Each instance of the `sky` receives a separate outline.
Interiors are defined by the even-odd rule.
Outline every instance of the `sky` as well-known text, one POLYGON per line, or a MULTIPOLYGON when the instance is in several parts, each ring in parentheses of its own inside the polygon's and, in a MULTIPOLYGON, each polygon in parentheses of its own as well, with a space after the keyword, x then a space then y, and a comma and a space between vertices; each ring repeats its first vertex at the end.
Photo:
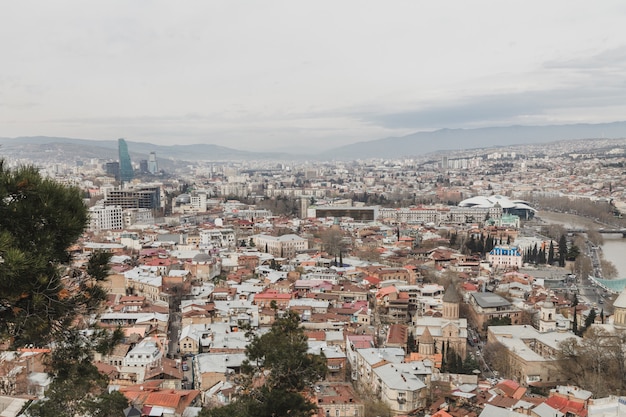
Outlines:
POLYGON ((163 145, 209 143, 238 149, 307 152, 358 142, 444 128, 473 128, 493 126, 612 122, 626 120, 626 1, 555 0, 493 1, 475 0, 384 0, 224 0, 153 1, 143 0, 22 0, 3 2, 0 17, 0 137, 51 136, 104 140, 120 138, 163 145))

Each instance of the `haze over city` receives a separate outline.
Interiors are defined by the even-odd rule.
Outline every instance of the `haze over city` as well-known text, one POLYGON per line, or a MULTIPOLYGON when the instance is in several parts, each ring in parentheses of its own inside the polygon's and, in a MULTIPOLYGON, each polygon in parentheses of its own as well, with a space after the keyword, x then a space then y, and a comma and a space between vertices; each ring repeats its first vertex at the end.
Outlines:
POLYGON ((611 0, 595 4, 579 1, 370 1, 128 1, 24 0, 3 5, 0 24, 0 417, 626 417, 626 58, 625 3, 611 0))
POLYGON ((444 128, 472 128, 493 126, 612 122, 622 120, 626 99, 622 81, 626 65, 626 33, 622 28, 626 6, 617 0, 593 4, 581 1, 527 2, 415 2, 330 1, 304 2, 275 1, 257 2, 130 2, 28 1, 6 3, 0 16, 0 48, 4 63, 0 78, 0 137, 44 135, 106 140, 121 138, 158 144, 208 143, 248 150, 318 150, 351 143, 444 128))

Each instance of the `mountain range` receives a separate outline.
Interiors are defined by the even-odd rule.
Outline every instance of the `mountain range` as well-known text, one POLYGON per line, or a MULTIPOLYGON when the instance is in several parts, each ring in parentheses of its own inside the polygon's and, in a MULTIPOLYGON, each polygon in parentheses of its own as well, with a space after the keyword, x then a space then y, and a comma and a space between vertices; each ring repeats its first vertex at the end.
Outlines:
MULTIPOLYGON (((334 160, 381 158, 394 158, 420 156, 439 151, 461 150, 545 143, 567 140, 592 139, 617 139, 626 138, 626 121, 596 124, 576 124, 537 126, 514 126, 467 129, 443 129, 427 132, 417 132, 403 137, 391 137, 346 145, 315 154, 302 155, 276 152, 251 152, 210 144, 174 145, 157 145, 144 142, 126 141, 133 160, 146 159, 150 152, 155 152, 160 160, 183 161, 194 161, 207 160, 216 161, 239 160, 300 160, 305 159, 334 160)), ((22 160, 67 162, 72 163, 77 160, 94 158, 114 160, 118 159, 117 150, 117 140, 96 140, 38 136, 34 137, 0 138, 0 157, 22 160)))

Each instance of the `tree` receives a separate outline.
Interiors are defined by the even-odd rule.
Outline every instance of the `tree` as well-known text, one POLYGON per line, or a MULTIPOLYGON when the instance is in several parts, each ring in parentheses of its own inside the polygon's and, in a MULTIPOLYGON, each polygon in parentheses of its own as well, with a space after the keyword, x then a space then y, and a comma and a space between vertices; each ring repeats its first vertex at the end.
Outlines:
POLYGON ((511 325, 511 318, 509 317, 492 317, 492 318, 488 320, 485 324, 486 327, 493 326, 506 326, 511 325))
POLYGON ((575 261, 578 257, 580 254, 580 250, 578 246, 576 245, 571 245, 567 252, 567 254, 566 259, 570 261, 575 261))
POLYGON ((462 364, 462 366, 461 373, 469 375, 472 374, 475 370, 479 369, 479 365, 475 358, 468 352, 465 359, 462 364))
POLYGON ((273 258, 270 261, 270 268, 273 270, 281 270, 281 265, 279 265, 277 261, 273 258))
POLYGON ((46 398, 31 407, 30 414, 35 417, 72 417, 77 415, 94 416, 119 416, 123 409, 128 406, 128 402, 122 394, 114 394, 107 391, 108 380, 106 376, 100 374, 93 362, 93 352, 97 351, 103 354, 110 353, 123 336, 122 329, 117 329, 113 332, 103 329, 93 329, 85 331, 74 328, 69 328, 56 335, 54 348, 47 359, 47 370, 54 379, 46 393, 46 398))
POLYGON ((534 326, 536 322, 536 318, 537 314, 535 311, 526 310, 522 310, 520 314, 519 324, 524 325, 529 325, 534 326))
POLYGON ((407 353, 417 352, 418 350, 416 341, 415 337, 412 332, 408 332, 407 341, 407 353))
POLYGON ((602 275, 605 278, 614 278, 618 276, 618 272, 616 267, 612 262, 607 260, 601 257, 600 261, 601 265, 602 275))
POLYGON ((391 416, 391 410, 388 404, 383 401, 373 392, 367 387, 359 387, 358 396, 363 399, 364 407, 364 417, 376 417, 391 416))
POLYGON ((340 252, 345 250, 345 245, 343 241, 343 234, 340 230, 331 228, 326 230, 321 233, 322 245, 323 250, 327 252, 330 256, 337 256, 340 252))
POLYGON ((91 317, 99 312, 107 294, 100 284, 108 275, 110 254, 95 252, 89 259, 86 266, 72 267, 69 249, 84 231, 88 218, 88 212, 79 190, 42 177, 34 167, 21 167, 11 171, 0 159, 0 337, 9 340, 15 348, 29 344, 53 347, 46 364, 48 372, 53 379, 44 399, 29 409, 29 413, 34 416, 106 415, 106 409, 119 416, 125 406, 119 397, 106 392, 107 380, 92 363, 93 351, 108 352, 123 334, 118 330, 112 332, 87 326, 91 317))
POLYGON ((545 264, 546 262, 546 256, 545 249, 541 248, 538 253, 537 256, 536 263, 539 264, 545 264))
POLYGON ((567 380, 583 389, 593 392, 595 396, 599 398, 611 395, 624 395, 626 391, 626 380, 623 376, 625 371, 626 358, 623 347, 626 343, 626 335, 625 331, 610 332, 600 327, 591 327, 585 333, 583 338, 570 338, 560 343, 556 358, 556 369, 561 376, 563 380, 567 380))
MULTIPOLYGON (((442 357, 441 370, 443 372, 447 372, 448 370, 447 351, 446 346, 447 345, 442 343, 441 352, 442 357)), ((449 340, 448 342, 448 349, 449 347, 449 340)), ((435 347, 436 349, 436 345, 435 343, 435 347)))
POLYGON ((585 320, 585 331, 595 322, 596 314, 596 313, 595 309, 591 309, 587 316, 585 320))
POLYGON ((96 287, 91 285, 87 276, 79 276, 71 283, 75 286, 69 289, 62 275, 63 267, 70 259, 68 249, 83 232, 87 221, 87 212, 78 189, 66 187, 49 179, 43 179, 34 167, 23 167, 12 171, 5 167, 4 161, 0 161, 0 255, 2 259, 0 266, 0 336, 8 337, 16 347, 30 344, 43 345, 53 339, 55 332, 69 326, 78 313, 92 313, 90 306, 98 307, 104 296, 96 287))
POLYGON ((482 351, 484 360, 489 364, 491 368, 499 372, 501 376, 506 377, 512 376, 513 373, 511 364, 509 360, 509 354, 507 349, 501 342, 488 342, 482 351))
POLYGON ((592 261, 588 256, 583 254, 579 254, 576 259, 574 263, 575 273, 580 277, 584 278, 592 274, 593 270, 593 265, 592 261))
POLYGON ((450 235, 449 241, 450 247, 456 247, 457 237, 458 236, 456 232, 450 235))
POLYGON ((578 328, 577 308, 578 302, 579 304, 578 298, 576 294, 573 294, 573 299, 572 304, 573 310, 573 314, 572 331, 575 335, 580 336, 578 328))
POLYGON ((559 267, 564 267, 567 256, 567 240, 565 234, 561 234, 559 241, 559 245, 558 262, 559 267))
POLYGON ((314 384, 326 375, 326 357, 308 353, 307 338, 302 327, 297 313, 289 311, 283 317, 277 317, 269 332, 260 336, 250 334, 251 340, 246 349, 247 359, 242 366, 242 395, 234 402, 224 407, 202 410, 201 417, 231 416, 242 417, 286 416, 291 417, 309 417, 316 408, 301 392, 310 390, 314 384))
POLYGON ((555 256, 554 243, 551 239, 549 247, 547 263, 550 265, 553 265, 555 256))

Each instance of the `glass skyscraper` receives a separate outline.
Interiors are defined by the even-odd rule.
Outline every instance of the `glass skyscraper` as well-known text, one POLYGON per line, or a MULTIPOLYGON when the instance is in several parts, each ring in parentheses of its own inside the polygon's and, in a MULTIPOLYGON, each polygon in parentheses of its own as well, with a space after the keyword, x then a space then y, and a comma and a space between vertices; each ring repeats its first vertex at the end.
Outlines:
POLYGON ((126 142, 124 139, 120 138, 118 141, 119 165, 120 173, 119 178, 122 183, 128 182, 132 180, 134 176, 132 165, 126 142))
POLYGON ((156 153, 154 152, 150 152, 148 162, 147 168, 148 172, 152 174, 156 174, 158 171, 158 166, 157 162, 156 153))

